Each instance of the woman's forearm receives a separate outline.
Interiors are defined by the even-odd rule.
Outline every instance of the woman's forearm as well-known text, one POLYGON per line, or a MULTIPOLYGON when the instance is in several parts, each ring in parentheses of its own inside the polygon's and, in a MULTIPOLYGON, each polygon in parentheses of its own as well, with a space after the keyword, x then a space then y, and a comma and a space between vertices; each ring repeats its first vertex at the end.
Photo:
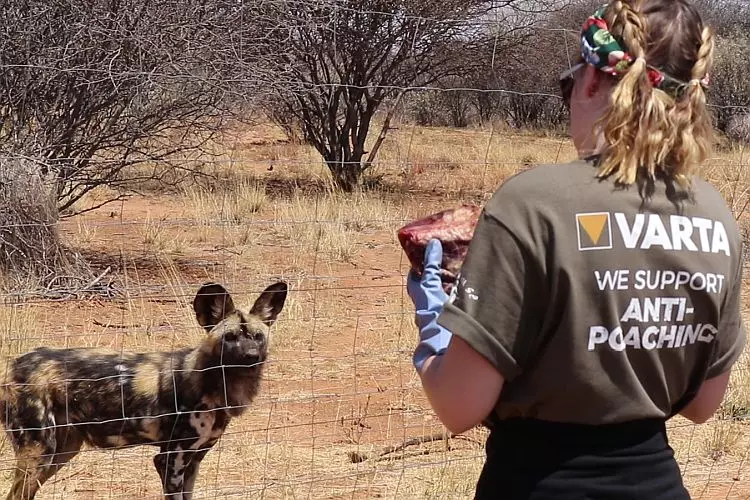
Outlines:
POLYGON ((459 337, 454 335, 448 348, 443 355, 428 357, 419 373, 424 391, 433 409, 440 420, 451 432, 461 433, 479 424, 487 417, 494 407, 503 385, 503 378, 491 364, 459 337))

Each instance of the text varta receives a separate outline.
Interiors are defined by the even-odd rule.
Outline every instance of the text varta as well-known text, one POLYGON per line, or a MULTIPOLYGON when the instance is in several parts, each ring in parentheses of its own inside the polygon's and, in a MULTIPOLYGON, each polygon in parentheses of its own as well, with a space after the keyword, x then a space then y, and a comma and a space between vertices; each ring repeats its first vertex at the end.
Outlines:
POLYGON ((689 217, 674 215, 669 216, 669 223, 665 225, 661 217, 655 214, 637 214, 631 225, 624 213, 614 213, 614 217, 625 247, 631 249, 649 249, 653 247, 661 247, 667 250, 713 253, 723 253, 730 257, 729 239, 724 225, 719 221, 697 217, 689 217))

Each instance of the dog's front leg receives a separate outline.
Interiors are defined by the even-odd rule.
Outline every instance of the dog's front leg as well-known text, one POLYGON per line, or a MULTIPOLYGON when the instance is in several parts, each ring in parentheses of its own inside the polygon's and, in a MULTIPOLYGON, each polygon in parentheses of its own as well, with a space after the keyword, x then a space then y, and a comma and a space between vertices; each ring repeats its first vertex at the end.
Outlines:
POLYGON ((202 460, 205 456, 208 450, 202 450, 191 453, 193 455, 188 455, 189 461, 185 469, 184 474, 183 499, 188 500, 192 499, 200 464, 202 460))
POLYGON ((200 463, 207 451, 184 450, 180 445, 174 445, 162 449, 162 451, 154 457, 154 464, 160 476, 165 499, 172 500, 191 500, 200 463))
POLYGON ((172 500, 188 500, 183 494, 185 463, 187 454, 192 453, 182 449, 179 445, 166 447, 162 447, 161 452, 154 457, 154 464, 159 474, 165 499, 172 500))

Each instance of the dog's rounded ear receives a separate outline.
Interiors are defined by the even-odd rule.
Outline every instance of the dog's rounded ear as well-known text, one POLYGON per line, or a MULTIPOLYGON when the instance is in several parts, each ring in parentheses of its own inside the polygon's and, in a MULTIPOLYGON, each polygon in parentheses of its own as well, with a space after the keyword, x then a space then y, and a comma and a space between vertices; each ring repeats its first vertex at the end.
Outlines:
POLYGON ((271 326, 276 320, 284 306, 288 291, 288 287, 287 283, 280 281, 269 286, 263 291, 254 304, 249 312, 252 315, 257 317, 263 321, 266 325, 271 326))
POLYGON ((206 283, 200 287, 193 301, 193 308, 195 312, 197 322, 208 332, 225 318, 229 314, 235 310, 234 304, 230 294, 222 285, 215 283, 206 283))

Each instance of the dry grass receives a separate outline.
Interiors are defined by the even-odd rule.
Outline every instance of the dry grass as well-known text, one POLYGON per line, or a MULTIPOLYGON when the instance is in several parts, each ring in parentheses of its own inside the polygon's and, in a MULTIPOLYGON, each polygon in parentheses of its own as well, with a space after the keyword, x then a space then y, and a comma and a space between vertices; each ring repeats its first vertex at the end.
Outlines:
POLYGON ((724 197, 737 219, 741 219, 746 212, 750 201, 750 175, 747 168, 749 160, 747 146, 739 144, 734 144, 723 150, 710 161, 705 169, 704 177, 714 184, 724 197))
POLYGON ((314 198, 296 194, 290 199, 275 202, 273 208, 273 218, 276 230, 288 241, 294 244, 294 259, 304 256, 318 255, 331 260, 351 263, 358 252, 358 242, 363 235, 380 230, 391 230, 401 222, 402 218, 397 208, 390 203, 361 193, 349 195, 329 193, 314 198))
MULTIPOLYGON (((466 433, 474 441, 456 440, 412 446, 385 457, 352 464, 348 453, 377 454, 383 447, 440 430, 409 361, 416 333, 403 284, 405 265, 394 231, 407 219, 470 197, 486 197, 500 182, 531 164, 571 160, 573 148, 565 138, 513 132, 503 128, 455 130, 400 126, 385 143, 367 189, 347 196, 328 190, 329 175, 309 147, 286 143, 276 129, 264 128, 241 131, 227 143, 224 160, 205 170, 216 177, 211 182, 185 183, 178 194, 129 199, 122 207, 123 226, 107 210, 94 212, 65 232, 73 245, 106 254, 123 254, 119 276, 128 294, 118 303, 75 301, 41 305, 34 309, 0 309, 1 348, 16 353, 41 345, 88 345, 130 350, 172 349, 195 344, 203 336, 189 305, 199 284, 210 279, 226 284, 239 303, 251 304, 258 292, 277 278, 289 281, 293 290, 271 337, 271 355, 260 397, 247 414, 234 422, 201 467, 196 498, 471 498, 483 461, 484 430, 466 433)), ((710 497, 705 486, 745 485, 742 469, 750 438, 743 421, 750 406, 750 363, 742 358, 719 418, 700 427, 677 417, 670 425, 670 438, 694 498, 735 498, 726 494, 710 497)), ((151 461, 154 450, 146 447, 117 451, 86 450, 41 490, 40 498, 159 498, 158 480, 151 461)), ((716 183, 742 221, 750 190, 742 147, 722 151, 706 170, 706 176, 716 183)), ((0 472, 11 467, 10 450, 0 448, 0 472)), ((0 493, 7 486, 8 473, 0 473, 0 493)))
MULTIPOLYGON (((25 352, 33 346, 34 342, 27 339, 37 337, 41 329, 39 313, 32 306, 0 304, 0 359, 17 356, 25 352)), ((12 456, 12 448, 4 433, 0 438, 0 476, 0 491, 6 491, 10 483, 11 477, 8 467, 12 456)))
POLYGON ((165 219, 155 220, 152 217, 150 213, 146 217, 146 218, 140 229, 143 244, 148 247, 161 251, 166 247, 167 239, 165 235, 165 227, 163 223, 165 219))
POLYGON ((574 157, 574 151, 568 138, 513 132, 500 125, 494 125, 485 129, 463 129, 436 128, 405 126, 385 142, 378 159, 377 173, 397 171, 407 188, 433 189, 459 197, 465 194, 490 192, 509 176, 533 164, 567 161, 574 157))
POLYGON ((728 389, 719 413, 720 418, 730 420, 735 419, 750 419, 750 354, 746 351, 737 362, 731 376, 728 389))
POLYGON ((38 320, 38 314, 32 306, 14 305, 4 305, 0 304, 0 356, 12 356, 20 354, 24 352, 28 349, 30 344, 27 338, 36 336, 41 329, 38 320))
POLYGON ((707 435, 702 438, 700 451, 703 455, 713 460, 717 460, 727 454, 732 455, 738 452, 741 454, 744 450, 738 446, 741 442, 745 431, 745 426, 740 423, 729 421, 718 421, 709 427, 707 435))
POLYGON ((234 245, 246 245, 252 237, 251 229, 245 224, 265 206, 267 199, 264 184, 256 180, 239 177, 232 177, 219 182, 208 185, 193 184, 185 188, 184 195, 187 201, 189 216, 194 220, 197 231, 192 239, 196 242, 208 242, 217 229, 230 232, 230 242, 234 245))
POLYGON ((178 254, 183 252, 187 244, 185 235, 171 227, 168 220, 164 217, 156 218, 149 211, 144 219, 138 226, 138 231, 143 248, 147 251, 157 254, 178 254))
POLYGON ((185 195, 190 203, 190 207, 197 222, 210 226, 225 222, 236 224, 246 221, 263 207, 267 199, 264 184, 253 180, 240 178, 227 180, 220 185, 215 185, 208 188, 197 185, 189 186, 185 191, 185 195))
POLYGON ((97 235, 97 228, 87 222, 82 218, 76 218, 75 223, 75 232, 71 240, 72 245, 79 248, 81 247, 85 247, 96 241, 97 235))

